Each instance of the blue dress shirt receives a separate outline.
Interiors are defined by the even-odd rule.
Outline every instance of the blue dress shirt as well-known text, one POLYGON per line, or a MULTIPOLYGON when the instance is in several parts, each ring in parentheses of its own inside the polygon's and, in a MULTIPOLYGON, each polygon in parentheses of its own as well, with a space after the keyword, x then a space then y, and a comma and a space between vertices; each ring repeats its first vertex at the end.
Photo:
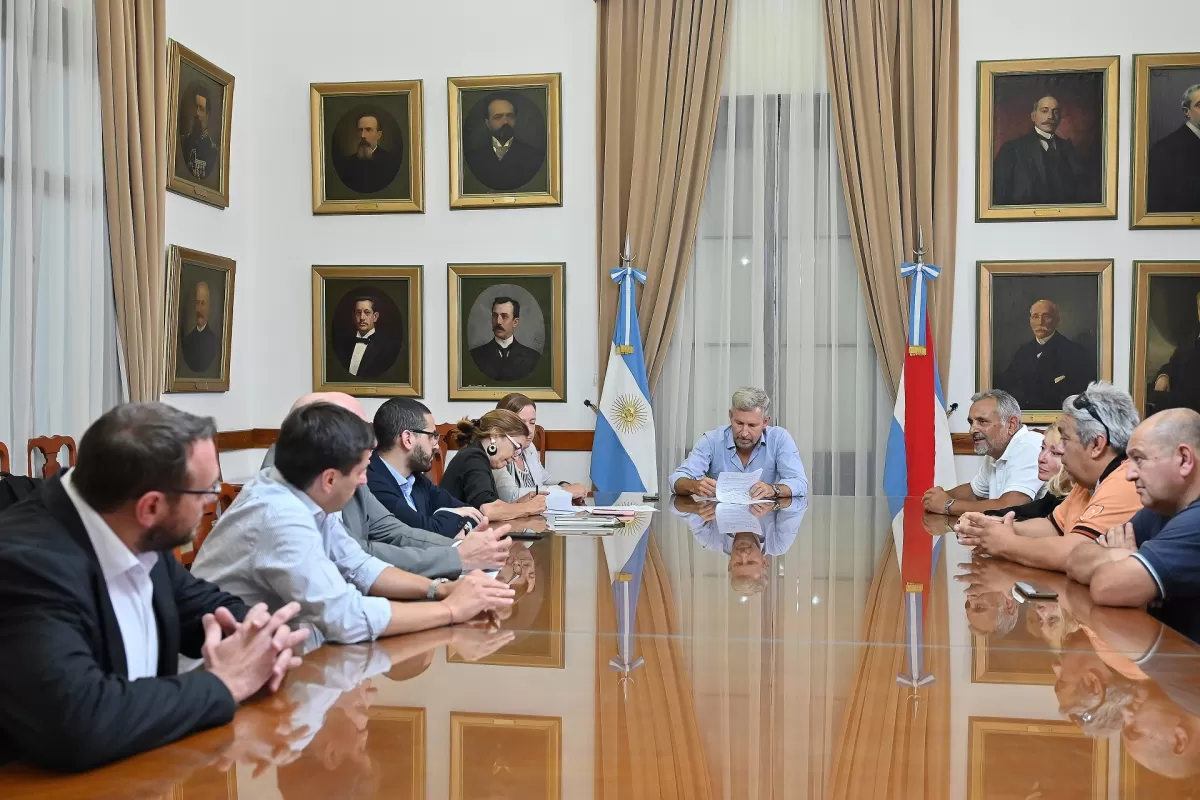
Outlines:
POLYGON ((745 473, 762 469, 760 480, 769 484, 782 484, 789 487, 793 497, 805 496, 808 491, 808 481, 795 442, 785 429, 775 426, 766 426, 759 441, 754 447, 748 463, 743 465, 737 450, 730 424, 703 434, 684 462, 670 477, 668 483, 672 490, 677 480, 683 478, 698 480, 706 476, 716 479, 722 471, 745 473))
POLYGON ((410 508, 417 510, 416 506, 413 500, 412 492, 416 477, 415 474, 411 474, 406 478, 400 474, 398 470, 384 459, 380 458, 380 462, 385 466, 395 480, 410 508))

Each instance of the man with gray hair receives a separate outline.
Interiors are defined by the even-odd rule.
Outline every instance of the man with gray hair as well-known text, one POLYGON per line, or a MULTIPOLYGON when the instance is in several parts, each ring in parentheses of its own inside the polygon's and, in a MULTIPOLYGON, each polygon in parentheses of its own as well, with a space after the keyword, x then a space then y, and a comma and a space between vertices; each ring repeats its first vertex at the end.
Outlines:
POLYGON ((1150 149, 1147 164, 1147 213, 1159 213, 1194 214, 1200 211, 1200 137, 1200 84, 1194 84, 1184 91, 1181 104, 1184 121, 1178 128, 1155 143, 1150 149))
POLYGON ((1006 392, 993 389, 973 395, 968 419, 975 453, 986 457, 974 479, 948 490, 936 486, 926 491, 923 500, 924 507, 928 512, 948 515, 1005 508, 1026 503, 1037 498, 1044 485, 1038 474, 1038 461, 1043 436, 1021 425, 1021 409, 1014 397, 1006 392))
POLYGON ((1011 511, 1001 519, 974 512, 965 513, 956 526, 960 542, 985 554, 1001 557, 1036 568, 1065 571, 1068 557, 1076 546, 1085 543, 1092 545, 1109 529, 1127 522, 1140 507, 1137 493, 1120 468, 1126 459, 1126 446, 1140 418, 1129 394, 1107 382, 1092 382, 1084 393, 1067 398, 1057 424, 1061 437, 1062 465, 1075 483, 1073 490, 1049 516, 1016 522, 1011 511))
POLYGON ((734 392, 729 413, 730 424, 705 433, 692 449, 687 459, 668 479, 675 494, 713 498, 716 494, 716 478, 723 472, 751 472, 761 469, 760 479, 750 492, 752 499, 779 499, 807 495, 808 483, 796 444, 790 434, 782 428, 771 426, 769 412, 770 399, 763 390, 752 387, 741 387, 734 392))

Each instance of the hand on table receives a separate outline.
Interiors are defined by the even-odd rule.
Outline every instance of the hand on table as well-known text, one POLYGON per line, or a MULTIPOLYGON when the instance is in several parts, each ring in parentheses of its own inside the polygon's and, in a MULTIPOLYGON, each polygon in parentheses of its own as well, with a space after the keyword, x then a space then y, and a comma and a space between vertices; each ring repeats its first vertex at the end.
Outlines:
POLYGON ((717 482, 712 478, 707 476, 701 479, 693 481, 692 494, 704 498, 714 498, 716 495, 717 482))
POLYGON ((946 504, 952 499, 948 493, 942 487, 936 486, 926 491, 923 496, 923 505, 926 511, 938 514, 946 514, 945 508, 946 504))
POLYGON ((509 586, 485 575, 482 571, 475 570, 458 579, 450 593, 442 602, 451 610, 451 624, 468 622, 481 612, 513 605, 516 591, 509 586))
POLYGON ((532 492, 516 500, 515 504, 523 507, 523 512, 529 515, 542 514, 546 509, 546 496, 536 492, 532 492))
POLYGON ((773 498, 775 494, 775 487, 762 481, 757 481, 751 488, 749 494, 750 498, 754 500, 773 498))
POLYGON ((1111 528, 1097 539, 1097 543, 1104 547, 1117 550, 1124 550, 1134 554, 1138 549, 1134 528, 1131 522, 1127 522, 1122 525, 1115 526, 1111 528))
POLYGON ((560 485, 561 489, 571 494, 572 498, 576 500, 580 500, 586 498, 589 491, 587 487, 578 483, 570 483, 560 485))
POLYGON ((487 517, 479 510, 473 507, 467 506, 466 507, 445 509, 465 519, 471 519, 475 521, 477 527, 486 527, 488 523, 487 517))
POLYGON ((272 614, 266 614, 266 605, 261 603, 250 609, 242 623, 237 623, 228 609, 219 608, 215 614, 205 614, 202 621, 205 637, 202 651, 205 667, 226 685, 236 702, 240 703, 263 688, 272 693, 278 689, 288 670, 300 665, 300 658, 293 655, 293 651, 307 638, 308 630, 292 631, 286 623, 301 611, 299 604, 292 601, 272 614))
POLYGON ((511 529, 508 524, 494 527, 477 528, 467 535, 457 549, 465 572, 477 569, 500 569, 507 560, 512 543, 508 535, 511 529))
POLYGON ((966 512, 955 526, 959 542, 965 546, 975 548, 975 552, 990 555, 998 555, 1008 539, 1017 535, 1014 527, 1015 515, 1011 510, 1002 519, 979 512, 966 512))

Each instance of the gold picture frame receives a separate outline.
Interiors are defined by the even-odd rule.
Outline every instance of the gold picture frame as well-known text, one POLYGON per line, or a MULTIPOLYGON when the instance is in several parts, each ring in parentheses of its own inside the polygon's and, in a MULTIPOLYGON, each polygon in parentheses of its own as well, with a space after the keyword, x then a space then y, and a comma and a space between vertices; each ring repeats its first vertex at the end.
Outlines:
POLYGON ((421 397, 423 390, 423 269, 420 265, 397 266, 346 266, 314 265, 312 269, 313 336, 312 347, 314 391, 340 391, 356 396, 396 396, 421 397), (355 340, 364 329, 357 328, 360 306, 366 318, 365 324, 370 326, 364 335, 376 342, 379 349, 372 351, 369 345, 360 352, 355 340))
POLYGON ((1200 194, 1193 186, 1195 181, 1191 171, 1178 164, 1178 150, 1191 144, 1185 137, 1196 135, 1184 126, 1186 120, 1181 118, 1181 92, 1200 82, 1200 53, 1135 54, 1134 64, 1132 110, 1130 220, 1130 228, 1200 228, 1200 201, 1200 194), (1179 194, 1176 178, 1181 180, 1191 198, 1179 194), (1151 172, 1152 161, 1162 164, 1151 172))
POLYGON ((224 392, 229 390, 233 312, 235 291, 236 263, 231 259, 171 244, 168 251, 168 287, 167 332, 165 338, 165 393, 196 392, 224 392), (183 311, 189 304, 192 311, 190 320, 183 311))
POLYGON ((562 206, 562 156, 561 73, 448 78, 448 108, 450 204, 451 209, 562 206), (488 115, 496 113, 495 122, 504 122, 506 110, 510 137, 506 144, 488 135, 493 123, 488 115), (507 107, 493 107, 492 103, 507 102, 507 107))
POLYGON ((469 661, 449 647, 447 651, 447 662, 562 669, 565 665, 563 641, 565 612, 565 536, 546 536, 525 548, 523 542, 514 542, 508 560, 496 578, 514 586, 518 593, 509 616, 501 621, 501 627, 516 631, 517 638, 494 653, 474 661, 469 661), (533 589, 529 588, 529 566, 535 566, 533 589))
POLYGON ((548 800, 561 800, 562 742, 562 717, 552 717, 451 712, 451 800, 464 800, 484 795, 482 790, 499 787, 503 796, 544 798, 548 800))
POLYGON ((1200 405, 1200 397, 1189 396, 1187 384, 1180 385, 1181 379, 1189 379, 1200 372, 1200 364, 1187 353, 1179 353, 1179 349, 1190 346, 1196 352, 1197 336, 1200 332, 1200 261, 1134 261, 1133 312, 1131 329, 1130 390, 1136 407, 1143 418, 1160 410, 1181 406, 1194 408, 1200 405), (1166 386, 1161 389, 1157 379, 1160 374, 1167 376, 1166 386))
POLYGON ((976 169, 976 221, 1115 219, 1117 214, 1119 79, 1119 56, 978 62, 976 169), (1040 148, 1050 149, 1039 141, 1033 120, 1038 102, 1054 95, 1059 121, 1046 121, 1064 170, 1053 182, 1047 179, 1040 148))
POLYGON ((221 797, 225 800, 238 800, 236 763, 223 772, 210 768, 194 772, 188 779, 172 784, 169 800, 216 800, 221 797))
POLYGON ((1022 421, 1033 425, 1053 422, 1061 412, 1061 404, 1066 396, 1083 391, 1090 380, 1113 380, 1113 260, 1102 260, 978 261, 977 318, 977 386, 980 391, 992 388, 1008 390, 1022 406, 1022 421), (1058 322, 1049 338, 1051 360, 1041 361, 1031 320, 1034 302, 1049 300, 1058 306, 1058 322), (1046 363, 1062 368, 1062 375, 1043 375, 1046 363))
POLYGON ((169 94, 167 152, 168 190, 222 209, 230 205, 229 179, 232 107, 235 79, 232 75, 178 42, 169 39, 168 47, 169 94), (213 94, 219 90, 221 94, 220 103, 213 103, 213 94), (220 115, 215 124, 211 124, 214 110, 220 115), (189 115, 192 122, 192 130, 186 130, 189 115), (203 109, 198 101, 204 98, 203 109), (213 142, 213 133, 220 138, 213 142))
POLYGON ((1019 604, 1009 595, 1004 595, 1003 602, 1016 605, 1017 620, 1011 631, 1002 637, 995 633, 988 635, 976 633, 972 634, 972 683, 1020 685, 1054 685, 1056 679, 1052 668, 1058 652, 1029 627, 1037 617, 1030 603, 1019 604))
POLYGON ((310 108, 313 214, 424 213, 423 84, 421 80, 310 84, 310 108), (354 139, 362 135, 376 136, 371 157, 358 158, 353 150, 354 139), (363 135, 361 126, 367 118, 375 119, 373 132, 363 135), (342 145, 335 150, 335 140, 342 145))
POLYGON ((379 770, 378 784, 388 797, 397 800, 424 800, 426 796, 426 708, 375 706, 368 710, 368 753, 379 770))
POLYGON ((448 282, 449 400, 498 400, 510 392, 519 391, 536 401, 566 401, 566 347, 564 262, 511 264, 449 264, 447 270, 448 282), (512 306, 500 312, 516 318, 507 322, 513 332, 511 350, 492 352, 496 340, 491 315, 496 298, 507 299, 512 306))
POLYGON ((990 800, 994 797, 1026 796, 1019 793, 1037 783, 1039 788, 1025 793, 1032 796, 1039 790, 1047 797, 1065 796, 1058 788, 1077 789, 1086 781, 1090 786, 1091 800, 1106 800, 1108 788, 1108 740, 1088 737, 1069 721, 978 717, 971 716, 968 721, 969 733, 969 800, 990 800), (1079 757, 1086 752, 1091 756, 1086 771, 1079 768, 1079 757), (1046 786, 1048 780, 1061 782, 1061 787, 1046 786))

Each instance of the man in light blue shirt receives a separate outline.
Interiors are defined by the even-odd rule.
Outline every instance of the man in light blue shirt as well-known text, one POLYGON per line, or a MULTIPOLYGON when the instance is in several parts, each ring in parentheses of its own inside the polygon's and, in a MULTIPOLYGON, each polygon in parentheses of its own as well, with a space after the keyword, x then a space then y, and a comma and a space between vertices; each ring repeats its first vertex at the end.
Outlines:
POLYGON ((343 528, 340 511, 364 482, 374 437, 367 423, 349 410, 323 401, 295 409, 284 421, 275 448, 275 466, 264 469, 244 486, 233 506, 223 514, 200 549, 192 568, 193 575, 236 590, 251 603, 264 602, 273 610, 295 600, 302 608, 296 622, 312 631, 312 642, 354 643, 466 621, 485 611, 513 604, 514 590, 476 571, 452 583, 443 578, 433 580, 398 569, 367 553, 343 528), (403 603, 394 601, 423 599, 439 602, 403 603))
POLYGON ((808 483, 796 445, 790 434, 782 428, 770 426, 769 408, 770 400, 763 390, 751 387, 743 387, 735 391, 729 413, 730 424, 705 433, 694 446, 685 462, 670 476, 669 482, 675 494, 713 498, 716 493, 716 479, 722 471, 747 473, 762 469, 762 475, 749 494, 755 499, 779 499, 807 495, 808 483))

